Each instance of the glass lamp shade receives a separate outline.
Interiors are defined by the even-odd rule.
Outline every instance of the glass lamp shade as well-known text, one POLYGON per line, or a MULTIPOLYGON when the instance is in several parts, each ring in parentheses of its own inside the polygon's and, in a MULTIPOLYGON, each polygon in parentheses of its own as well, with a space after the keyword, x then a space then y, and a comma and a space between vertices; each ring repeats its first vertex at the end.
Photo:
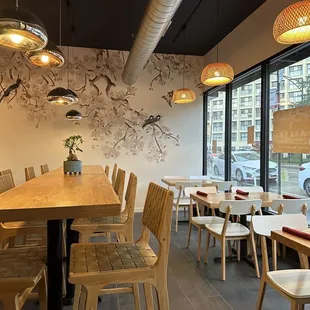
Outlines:
POLYGON ((59 87, 52 90, 48 93, 47 99, 49 103, 62 106, 66 106, 74 104, 78 102, 78 96, 72 91, 71 90, 60 87, 59 87))
POLYGON ((306 42, 310 40, 310 0, 304 0, 292 4, 286 8, 279 14, 274 23, 273 32, 274 37, 276 41, 282 44, 295 44, 302 43, 306 42))
POLYGON ((37 50, 41 49, 45 47, 48 41, 48 37, 47 32, 42 23, 37 17, 28 11, 18 7, 13 8, 4 8, 0 9, 0 46, 16 50, 23 51, 30 51, 37 50))
POLYGON ((49 41, 46 47, 40 50, 36 51, 28 51, 24 53, 25 58, 30 62, 35 65, 39 67, 50 67, 54 68, 57 67, 61 67, 64 63, 64 56, 60 49, 53 43, 49 41))
POLYGON ((173 94, 173 98, 172 99, 174 103, 179 104, 184 104, 193 102, 196 100, 196 96, 195 92, 190 89, 186 88, 182 88, 182 89, 175 90, 173 94))
POLYGON ((213 63, 208 65, 207 65, 202 72, 201 77, 201 81, 204 85, 211 86, 215 86, 224 85, 230 83, 234 78, 234 73, 233 69, 229 64, 225 63, 213 63))
POLYGON ((82 115, 79 111, 75 110, 71 110, 66 113, 66 117, 68 120, 77 121, 82 119, 82 115))

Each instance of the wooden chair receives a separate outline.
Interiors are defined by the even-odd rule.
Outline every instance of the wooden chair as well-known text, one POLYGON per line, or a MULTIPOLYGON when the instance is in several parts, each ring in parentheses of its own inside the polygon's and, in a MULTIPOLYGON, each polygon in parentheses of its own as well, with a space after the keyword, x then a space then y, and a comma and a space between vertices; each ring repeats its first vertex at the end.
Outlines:
POLYGON ((112 232, 123 235, 127 242, 133 242, 133 232, 134 210, 136 194, 137 186, 137 177, 131 172, 129 179, 125 197, 126 205, 120 216, 113 216, 97 218, 75 219, 72 225, 71 224, 71 229, 79 232, 80 237, 79 242, 81 243, 85 243, 89 242, 89 238, 96 233, 103 233, 112 232))
POLYGON ((176 182, 175 188, 178 190, 178 194, 177 198, 174 199, 173 206, 176 210, 175 230, 177 233, 178 229, 178 228, 179 207, 183 207, 184 211, 184 217, 186 214, 186 208, 189 208, 190 204, 190 200, 189 198, 185 196, 185 194, 184 190, 188 187, 201 187, 203 182, 199 181, 179 181, 181 182, 176 182))
POLYGON ((118 196, 118 197, 122 204, 123 200, 124 189, 125 181, 125 176, 126 174, 124 170, 120 169, 118 169, 117 174, 117 176, 114 184, 113 187, 115 191, 118 196))
MULTIPOLYGON (((198 244, 197 257, 197 261, 200 261, 201 253, 201 240, 202 230, 204 230, 206 224, 219 223, 224 223, 224 218, 219 217, 215 216, 201 216, 200 214, 199 205, 196 204, 197 216, 193 217, 193 206, 192 199, 190 199, 189 218, 189 226, 187 244, 187 248, 189 247, 192 228, 192 226, 196 227, 198 230, 198 244)), ((204 192, 209 194, 212 193, 217 193, 217 191, 216 187, 212 186, 208 187, 189 187, 185 188, 185 195, 190 198, 190 194, 195 193, 199 190, 199 191, 204 192)))
POLYGON ((256 192, 254 193, 264 192, 264 191, 263 187, 259 186, 232 186, 231 191, 232 193, 236 193, 237 190, 241 190, 245 192, 253 193, 256 192))
POLYGON ((220 241, 222 250, 221 258, 222 268, 222 280, 225 281, 226 277, 226 255, 225 253, 226 241, 238 241, 237 248, 237 256, 239 262, 240 260, 240 241, 250 239, 252 244, 252 248, 256 273, 257 277, 259 277, 259 269, 257 259, 256 247, 254 239, 254 235, 252 229, 249 230, 248 228, 239 223, 230 223, 229 219, 231 215, 236 215, 240 216, 249 214, 249 213, 253 216, 257 210, 260 210, 262 205, 262 200, 258 199, 256 200, 225 200, 220 202, 219 209, 221 212, 226 214, 224 223, 216 224, 206 224, 207 236, 205 258, 205 264, 208 260, 208 256, 210 240, 211 235, 220 241))
POLYGON ((45 174, 45 173, 49 172, 49 168, 47 164, 42 165, 40 166, 41 170, 41 175, 45 174))
POLYGON ((112 186, 114 187, 116 180, 118 167, 116 163, 115 163, 113 168, 112 177, 112 186))
POLYGON ((7 170, 0 171, 0 176, 3 175, 9 174, 11 176, 11 180, 14 188, 15 186, 13 175, 11 169, 7 169, 7 170))
MULTIPOLYGON (((167 270, 169 251, 171 222, 172 214, 173 193, 151 182, 148 189, 143 213, 142 222, 142 234, 140 239, 134 243, 99 243, 77 244, 72 245, 71 252, 71 257, 69 278, 69 282, 76 285, 74 309, 86 309, 97 310, 98 296, 104 294, 114 294, 131 292, 133 288, 127 287, 121 287, 109 289, 103 288, 110 284, 143 283, 145 292, 147 309, 154 309, 152 290, 152 286, 156 287, 158 298, 159 310, 169 310, 169 306, 167 280, 167 270), (150 233, 158 240, 159 246, 158 257, 153 251, 149 245, 150 233)), ((136 309, 140 309, 140 304, 136 293, 135 303, 136 309)))
POLYGON ((304 230, 308 228, 306 216, 302 214, 292 214, 288 215, 255 216, 252 218, 252 225, 255 232, 261 236, 262 254, 263 268, 256 310, 261 310, 262 308, 264 296, 267 284, 279 292, 291 302, 291 309, 293 310, 304 309, 304 305, 310 303, 310 273, 308 259, 304 254, 298 253, 300 258, 301 264, 303 269, 295 269, 285 270, 269 271, 266 237, 270 238, 271 232, 273 230, 282 230, 282 226, 288 226, 295 229, 304 230))
POLYGON ((105 173, 108 178, 109 176, 109 167, 107 164, 105 167, 105 173))
POLYGON ((216 186, 219 192, 231 192, 232 188, 232 187, 237 185, 237 182, 235 181, 212 181, 211 185, 214 186, 216 186))
POLYGON ((34 169, 34 167, 32 166, 25 168, 25 176, 26 182, 30 180, 35 178, 36 177, 34 169))
POLYGON ((20 310, 23 306, 26 300, 30 297, 33 290, 36 286, 41 310, 47 310, 47 297, 46 274, 46 248, 42 247, 37 247, 33 248, 29 247, 28 248, 0 250, 0 299, 2 302, 4 310, 20 310))

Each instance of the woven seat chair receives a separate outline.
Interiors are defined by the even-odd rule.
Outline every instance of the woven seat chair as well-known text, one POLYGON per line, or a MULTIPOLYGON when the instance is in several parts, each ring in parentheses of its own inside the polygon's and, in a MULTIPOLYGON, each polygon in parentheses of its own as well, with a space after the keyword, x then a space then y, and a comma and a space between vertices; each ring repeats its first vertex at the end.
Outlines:
POLYGON ((26 182, 32 180, 30 179, 34 179, 36 176, 35 174, 34 167, 32 166, 28 167, 26 167, 25 170, 25 176, 26 182))
POLYGON ((105 167, 105 173, 108 178, 109 176, 109 167, 107 164, 105 167))
POLYGON ((47 310, 47 298, 46 275, 46 247, 26 247, 28 248, 12 249, 0 250, 0 299, 3 305, 3 310, 20 310, 24 304, 28 297, 30 297, 34 288, 37 287, 38 296, 41 310, 47 310))
MULTIPOLYGON (((105 288, 109 284, 143 283, 145 292, 147 309, 154 309, 152 290, 152 285, 156 288, 158 296, 159 309, 164 310, 169 310, 169 306, 167 282, 167 270, 169 251, 172 212, 173 192, 163 188, 153 183, 150 183, 148 190, 143 213, 142 222, 143 225, 141 238, 137 242, 123 243, 100 243, 78 244, 72 245, 69 278, 69 282, 76 285, 76 290, 73 310, 82 309, 90 309, 97 310, 98 296, 104 294, 115 294, 129 292, 133 291, 131 287, 121 287, 109 289, 105 288), (151 232, 159 242, 159 246, 158 257, 149 246, 150 234, 151 232)), ((139 309, 139 301, 135 298, 136 309, 139 309)))
POLYGON ((112 185, 114 188, 116 180, 117 176, 117 172, 118 168, 117 164, 115 163, 113 168, 112 177, 112 185))
POLYGON ((41 175, 45 174, 45 173, 49 172, 49 168, 47 164, 42 165, 40 167, 41 171, 41 175))

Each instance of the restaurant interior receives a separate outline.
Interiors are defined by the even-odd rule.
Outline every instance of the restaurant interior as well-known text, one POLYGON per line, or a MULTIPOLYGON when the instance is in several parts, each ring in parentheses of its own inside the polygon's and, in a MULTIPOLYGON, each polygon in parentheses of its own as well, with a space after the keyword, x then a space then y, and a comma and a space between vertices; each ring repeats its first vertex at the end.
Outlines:
POLYGON ((139 0, 133 1, 83 0, 1 0, 0 8, 0 310, 216 310, 239 310, 310 309, 310 0, 139 0))

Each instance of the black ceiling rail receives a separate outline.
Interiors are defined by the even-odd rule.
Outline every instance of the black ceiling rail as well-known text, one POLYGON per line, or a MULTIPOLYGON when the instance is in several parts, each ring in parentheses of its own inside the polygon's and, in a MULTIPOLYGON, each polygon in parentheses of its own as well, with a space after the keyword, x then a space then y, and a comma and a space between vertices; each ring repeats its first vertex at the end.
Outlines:
POLYGON ((205 0, 200 0, 198 4, 196 6, 192 12, 181 27, 175 36, 172 41, 172 43, 176 43, 175 42, 181 34, 184 30, 185 31, 187 26, 193 17, 205 0))

